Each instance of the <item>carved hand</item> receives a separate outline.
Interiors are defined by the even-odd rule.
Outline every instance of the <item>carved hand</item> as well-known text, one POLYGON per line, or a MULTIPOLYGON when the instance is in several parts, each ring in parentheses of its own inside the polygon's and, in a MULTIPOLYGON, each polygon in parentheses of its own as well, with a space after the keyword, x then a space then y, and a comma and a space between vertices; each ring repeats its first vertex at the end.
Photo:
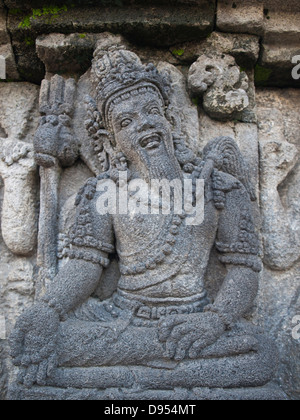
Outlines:
POLYGON ((10 177, 13 174, 14 177, 19 177, 23 178, 28 174, 30 174, 36 170, 36 165, 34 161, 33 154, 33 148, 31 144, 20 141, 16 142, 14 141, 9 140, 5 141, 3 149, 0 152, 0 173, 3 178, 6 179, 10 177))
POLYGON ((66 80, 59 75, 55 75, 51 80, 44 80, 41 87, 40 102, 40 106, 41 118, 39 127, 36 133, 34 143, 36 160, 39 165, 48 168, 53 167, 57 161, 64 167, 72 166, 78 157, 79 149, 79 144, 71 129, 71 122, 73 114, 74 96, 76 89, 76 85, 75 80, 71 79, 66 80))
POLYGON ((45 385, 46 379, 51 373, 57 364, 56 346, 59 327, 59 316, 55 311, 43 303, 38 303, 32 308, 26 311, 18 320, 10 339, 12 352, 11 353, 15 365, 20 367, 20 374, 19 381, 29 388, 36 383, 40 385, 45 385))
POLYGON ((208 312, 201 314, 195 314, 172 316, 162 320, 159 327, 159 337, 160 341, 166 343, 166 357, 180 361, 188 357, 192 359, 197 358, 201 351, 205 348, 213 344, 222 336, 225 331, 225 326, 218 314, 208 312))
POLYGON ((46 168, 54 166, 57 159, 64 166, 70 166, 74 163, 78 156, 78 143, 69 127, 70 119, 65 115, 58 116, 50 115, 49 116, 41 118, 40 125, 36 133, 34 145, 35 149, 35 157, 38 164, 46 168))

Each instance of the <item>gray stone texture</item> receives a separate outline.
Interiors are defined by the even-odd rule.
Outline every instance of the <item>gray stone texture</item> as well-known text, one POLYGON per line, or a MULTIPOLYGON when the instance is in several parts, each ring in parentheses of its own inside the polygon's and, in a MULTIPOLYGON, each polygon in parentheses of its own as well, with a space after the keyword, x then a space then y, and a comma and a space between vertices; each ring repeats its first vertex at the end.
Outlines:
MULTIPOLYGON (((53 33, 57 32, 66 34, 79 33, 83 36, 87 33, 100 33, 106 31, 114 33, 121 33, 133 41, 139 38, 139 44, 152 45, 159 47, 168 47, 176 42, 187 41, 191 39, 201 39, 208 35, 213 29, 215 17, 215 0, 205 0, 198 2, 186 2, 178 1, 175 9, 170 9, 168 2, 142 2, 138 1, 132 2, 105 2, 94 2, 76 5, 76 2, 66 2, 59 13, 51 12, 25 22, 26 17, 31 16, 30 8, 33 7, 30 1, 29 10, 26 10, 26 5, 13 6, 9 5, 8 20, 8 26, 18 63, 18 67, 21 75, 26 80, 37 82, 43 80, 44 66, 35 53, 35 40, 38 35, 53 33), (24 21, 25 25, 19 26, 24 21)), ((78 57, 79 66, 84 66, 84 57, 78 57)), ((43 8, 44 2, 37 2, 37 8, 43 8)))
MULTIPOLYGON (((295 336, 300 308, 299 244, 300 240, 299 153, 299 80, 293 80, 291 57, 300 55, 299 32, 299 1, 228 1, 179 0, 171 7, 168 1, 124 1, 111 7, 87 0, 83 6, 76 1, 65 10, 31 19, 29 26, 19 24, 32 14, 31 8, 42 8, 41 1, 6 1, 0 1, 0 54, 7 57, 9 83, 0 83, 0 193, 1 215, 0 262, 0 399, 93 400, 141 399, 258 400, 300 399, 299 341, 295 336), (168 95, 172 106, 177 112, 177 123, 189 149, 205 160, 209 154, 208 144, 214 138, 233 139, 241 151, 247 175, 257 197, 248 207, 260 237, 260 249, 256 251, 262 259, 264 268, 260 274, 252 274, 253 269, 232 274, 239 283, 239 290, 229 290, 241 296, 246 289, 251 301, 241 298, 243 309, 235 308, 234 329, 223 333, 216 312, 205 311, 201 328, 209 342, 209 330, 220 335, 219 339, 199 353, 196 360, 190 360, 188 354, 175 356, 183 361, 168 360, 162 352, 167 336, 158 340, 155 328, 129 324, 130 311, 112 300, 122 272, 132 269, 130 257, 124 269, 115 254, 110 256, 110 266, 101 270, 89 262, 76 260, 72 270, 61 256, 68 249, 66 235, 76 220, 75 200, 81 187, 81 196, 89 196, 95 185, 87 180, 101 174, 109 158, 99 144, 87 115, 87 106, 93 124, 99 124, 99 117, 90 99, 95 97, 95 86, 90 68, 95 48, 104 49, 121 44, 139 56, 143 63, 153 62, 160 71, 169 74, 172 88, 168 95), (32 385, 37 374, 33 369, 22 385, 18 369, 13 365, 8 342, 15 324, 26 308, 21 331, 41 331, 41 338, 47 322, 49 337, 56 336, 55 348, 59 357, 49 361, 49 368, 58 366, 45 381, 42 365, 37 384, 32 385), (71 297, 81 304, 93 289, 93 297, 65 322, 59 322, 57 313, 48 307, 48 299, 32 308, 32 304, 40 300, 58 272, 60 281, 56 297, 67 280, 62 300, 51 302, 61 316, 69 307, 71 297), (240 89, 244 73, 248 79, 248 88, 243 89, 250 105, 241 110, 233 108, 238 104, 226 93, 240 89), (205 82, 210 73, 215 78, 206 91, 197 92, 197 82, 205 82), (226 64, 216 76, 214 68, 222 56, 226 64), (92 326, 100 313, 109 325, 108 331, 99 322, 92 326), (211 103, 204 100, 209 88, 213 91, 211 103), (37 162, 42 166, 39 170, 33 158, 34 138, 37 162), (75 285, 72 279, 82 276, 82 286, 75 285), (101 275, 101 281, 95 289, 93 279, 101 275), (41 114, 46 118, 39 123, 39 93, 41 114), (200 74, 191 82, 193 68, 200 74), (230 68, 234 69, 237 81, 230 77, 230 68), (260 282, 256 300, 255 283, 260 282), (247 321, 240 323, 241 312, 247 321), (25 82, 11 83, 21 77, 25 82), (69 140, 73 147, 64 149, 69 140), (60 122, 55 127, 53 116, 60 122), (69 118, 59 119, 64 113, 69 118)), ((216 299, 228 272, 214 249, 204 263, 206 271, 204 283, 210 299, 216 299)), ((141 231, 144 221, 140 217, 137 227, 129 222, 114 222, 115 231, 126 244, 141 231)), ((183 236, 174 247, 179 263, 195 239, 183 236)), ((168 274, 167 264, 161 261, 151 274, 154 279, 168 274)), ((33 355, 38 362, 43 339, 32 337, 33 355)), ((211 219, 211 230, 202 234, 207 239, 202 249, 209 250, 214 223, 211 219)), ((183 162, 190 162, 191 154, 183 149, 176 156, 183 162)), ((85 258, 99 258, 106 265, 106 254, 90 253, 85 258)), ((134 262, 134 270, 142 270, 144 261, 134 262)), ((119 156, 115 164, 124 169, 124 160, 119 156)), ((151 236, 154 227, 146 223, 144 228, 151 236)), ((221 308, 228 303, 224 297, 218 301, 221 308)), ((220 211, 213 206, 208 213, 214 215, 220 211)), ((194 273, 196 265, 191 260, 189 270, 194 273)), ((230 222, 229 233, 234 232, 234 223, 230 222)), ((177 290, 177 298, 185 293, 177 290)))
POLYGON ((38 37, 56 33, 72 36, 72 47, 68 46, 68 40, 61 35, 57 41, 60 54, 52 63, 61 64, 60 72, 66 69, 83 74, 88 67, 88 62, 91 57, 95 34, 105 31, 120 33, 135 43, 135 39, 139 38, 139 45, 163 48, 171 47, 171 51, 185 50, 185 54, 175 55, 178 60, 189 59, 190 47, 177 48, 176 44, 192 41, 202 48, 212 43, 228 51, 238 59, 238 65, 249 67, 251 62, 244 56, 251 54, 251 61, 258 65, 256 73, 256 84, 262 86, 298 86, 290 76, 292 70, 291 57, 300 54, 299 33, 299 18, 300 14, 298 2, 290 0, 282 4, 273 0, 221 0, 217 2, 208 0, 192 1, 178 1, 171 10, 167 1, 160 2, 153 0, 146 5, 138 0, 131 2, 115 0, 109 8, 107 2, 85 2, 84 8, 80 2, 66 2, 60 7, 44 9, 41 2, 30 3, 6 2, 7 9, 3 9, 2 13, 5 18, 5 30, 10 40, 1 46, 5 54, 9 56, 10 78, 18 78, 14 62, 16 62, 19 73, 24 80, 36 83, 40 83, 45 73, 43 50, 44 41, 38 41, 39 49, 35 51, 35 44, 38 37), (212 30, 218 31, 221 39, 211 38, 212 30), (67 57, 64 63, 60 63, 62 55, 67 57), (258 61, 257 47, 260 51, 258 61), (72 62, 72 66, 68 66, 68 62, 72 62))
POLYGON ((16 83, 10 83, 0 85, 1 132, 0 175, 4 183, 4 193, 2 211, 2 236, 9 249, 14 253, 21 255, 31 254, 36 249, 37 235, 37 214, 38 210, 36 204, 38 195, 37 178, 37 168, 33 156, 33 136, 38 116, 37 109, 38 87, 26 83, 21 85, 16 83))
MULTIPOLYGON (((234 58, 230 55, 220 54, 213 54, 211 55, 203 55, 190 67, 188 80, 189 88, 192 94, 197 97, 203 96, 203 106, 206 113, 214 119, 225 120, 240 119, 246 122, 253 122, 255 115, 253 110, 254 100, 250 105, 250 83, 246 72, 241 71, 234 58)), ((252 93, 254 87, 252 85, 252 93)))
POLYGON ((224 32, 237 33, 247 33, 261 36, 262 53, 259 62, 259 67, 257 70, 257 84, 265 86, 280 86, 284 87, 293 85, 297 88, 297 83, 292 83, 293 81, 290 76, 293 67, 291 60, 293 56, 299 55, 300 51, 299 35, 300 19, 300 15, 299 2, 293 0, 286 2, 280 2, 273 0, 239 0, 237 1, 225 0, 218 1, 217 20, 217 29, 224 32))
MULTIPOLYGON (((71 123, 75 110, 75 81, 57 75, 43 81, 40 94, 41 121, 34 140, 35 158, 41 166, 41 204, 38 259, 40 284, 36 286, 42 299, 18 318, 10 340, 14 364, 20 367, 18 379, 10 387, 9 398, 28 398, 18 383, 30 388, 34 385, 56 387, 58 399, 62 387, 109 389, 117 386, 132 389, 155 390, 158 398, 161 390, 204 388, 235 389, 265 386, 272 380, 276 372, 278 356, 274 344, 266 338, 261 330, 242 319, 251 309, 257 293, 260 267, 258 239, 253 222, 250 200, 255 201, 255 193, 242 156, 234 140, 228 137, 218 137, 204 148, 202 161, 188 148, 183 139, 191 137, 196 113, 184 91, 183 76, 171 65, 160 63, 158 72, 153 65, 143 66, 136 54, 125 50, 118 38, 104 34, 97 44, 92 68, 83 79, 92 96, 87 103, 89 120, 84 123, 103 167, 98 177, 90 180, 77 196, 76 203, 78 208, 75 225, 60 235, 61 244, 56 243, 57 226, 53 217, 58 213, 58 181, 62 167, 73 166, 79 150, 71 133, 74 129, 71 123), (96 183, 107 174, 113 181, 116 169, 131 172, 149 182, 153 178, 173 180, 189 173, 196 176, 197 168, 206 183, 205 223, 192 229, 183 228, 185 216, 107 216, 99 217, 95 207, 100 197, 96 191, 96 183), (120 275, 115 294, 105 300, 101 296, 86 300, 98 287, 99 279, 109 265, 108 254, 118 254, 120 275), (206 278, 210 299, 206 295, 205 275, 212 249, 219 250, 219 260, 229 269, 224 275, 221 288, 214 285, 212 279, 206 278), (60 258, 68 258, 57 274, 55 256, 56 249, 60 258), (167 240, 160 252, 161 242, 155 239, 163 230, 167 240), (98 91, 97 106, 94 101, 93 82, 98 91), (112 234, 116 236, 118 248, 114 249, 112 234), (194 241, 196 250, 189 249, 194 241)), ((279 398, 278 392, 271 391, 268 398, 279 398)), ((228 59, 225 65, 234 67, 234 59, 228 59)), ((252 395, 245 390, 244 399, 250 399, 252 395)), ((200 152, 195 138, 194 149, 200 152)))
POLYGON ((0 8, 0 55, 5 59, 6 65, 6 78, 10 80, 18 80, 19 76, 12 47, 10 37, 7 28, 7 10, 3 8, 0 8))
POLYGON ((288 90, 264 89, 257 91, 257 108, 259 124, 259 140, 261 152, 261 190, 262 230, 265 246, 265 272, 263 278, 261 293, 262 298, 258 307, 260 316, 266 314, 265 323, 271 334, 277 341, 282 361, 279 374, 281 381, 285 384, 288 394, 294 398, 299 400, 299 340, 292 338, 292 332, 296 325, 293 320, 299 313, 300 306, 299 295, 299 226, 300 221, 299 204, 299 121, 299 114, 296 110, 300 100, 299 90, 288 90), (288 353, 288 361, 284 361, 288 353))

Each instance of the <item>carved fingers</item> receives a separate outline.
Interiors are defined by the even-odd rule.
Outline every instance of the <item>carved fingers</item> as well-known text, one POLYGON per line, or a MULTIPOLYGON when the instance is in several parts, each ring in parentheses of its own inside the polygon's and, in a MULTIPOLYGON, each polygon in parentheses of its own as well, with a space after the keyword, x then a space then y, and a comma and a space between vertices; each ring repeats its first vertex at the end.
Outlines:
POLYGON ((56 74, 51 80, 43 80, 41 87, 40 98, 40 111, 42 115, 64 115, 72 116, 74 103, 74 99, 76 90, 76 83, 74 79, 70 79, 66 80, 62 77, 56 74))
POLYGON ((175 359, 176 361, 180 361, 184 359, 188 353, 189 348, 191 347, 196 338, 195 334, 197 333, 194 323, 188 322, 185 317, 178 317, 175 319, 168 319, 162 323, 160 334, 160 340, 166 342, 166 349, 165 356, 170 359, 175 359))
POLYGON ((43 80, 40 95, 40 111, 42 116, 40 121, 40 125, 36 133, 34 142, 36 162, 40 165, 47 168, 54 166, 58 160, 62 166, 70 166, 74 163, 78 156, 79 150, 79 144, 77 140, 74 136, 71 129, 71 119, 73 115, 74 105, 74 100, 76 89, 76 83, 74 79, 70 79, 66 80, 59 75, 55 75, 51 80, 43 80))
POLYGON ((25 385, 27 387, 31 387, 35 384, 42 386, 46 385, 47 378, 51 375, 53 371, 57 366, 57 357, 55 353, 48 358, 43 360, 39 363, 34 364, 32 363, 28 364, 28 360, 24 359, 20 367, 18 378, 18 382, 25 385))
POLYGON ((38 364, 27 364, 27 362, 24 358, 24 362, 21 365, 19 369, 18 378, 18 382, 29 388, 36 384, 41 386, 45 386, 47 379, 51 374, 53 370, 57 365, 57 358, 55 354, 49 358, 44 360, 38 364))
POLYGON ((165 357, 179 361, 180 361, 188 357, 192 359, 197 358, 202 350, 217 341, 225 331, 224 326, 218 315, 210 313, 201 314, 181 315, 167 318, 161 321, 159 328, 159 337, 160 341, 165 343, 166 347, 165 357))
POLYGON ((10 339, 11 349, 11 354, 15 365, 19 367, 19 382, 28 387, 30 387, 36 383, 40 385, 45 385, 47 377, 51 374, 53 370, 57 365, 56 345, 58 336, 59 321, 59 317, 53 310, 42 304, 38 304, 32 309, 24 313, 17 322, 10 339))

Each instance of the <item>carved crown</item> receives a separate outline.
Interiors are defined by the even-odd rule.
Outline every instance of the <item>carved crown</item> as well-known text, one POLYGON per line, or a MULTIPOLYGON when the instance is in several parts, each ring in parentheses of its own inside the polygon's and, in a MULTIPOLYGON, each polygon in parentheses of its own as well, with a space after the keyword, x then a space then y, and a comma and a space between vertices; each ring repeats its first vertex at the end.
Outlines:
POLYGON ((168 97, 171 87, 169 75, 167 73, 161 74, 152 63, 143 65, 139 57, 134 53, 128 50, 123 46, 109 47, 107 50, 99 49, 95 51, 92 69, 94 75, 94 79, 97 85, 97 100, 99 108, 106 123, 108 122, 108 114, 110 106, 117 98, 124 97, 124 94, 134 90, 138 91, 148 87, 148 90, 156 90, 161 96, 166 106, 170 105, 168 97))

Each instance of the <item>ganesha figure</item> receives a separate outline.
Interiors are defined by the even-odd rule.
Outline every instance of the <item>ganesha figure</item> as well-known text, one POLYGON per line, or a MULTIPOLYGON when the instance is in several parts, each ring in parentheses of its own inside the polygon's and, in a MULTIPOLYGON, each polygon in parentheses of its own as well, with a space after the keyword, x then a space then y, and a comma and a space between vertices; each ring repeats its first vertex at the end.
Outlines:
MULTIPOLYGON (((65 398, 69 397, 82 399, 111 397, 166 398, 176 391, 177 398, 191 396, 202 400, 209 391, 212 397, 248 399, 255 398, 282 398, 282 392, 269 384, 276 370, 277 354, 271 341, 263 335, 262 331, 244 319, 251 309, 257 294, 261 264, 259 256, 259 243, 252 216, 252 202, 254 198, 240 151, 233 140, 224 137, 213 140, 205 149, 201 160, 186 146, 177 117, 169 102, 170 85, 166 75, 160 74, 153 64, 143 65, 137 56, 123 47, 95 51, 91 76, 95 85, 95 98, 87 103, 89 119, 85 123, 103 165, 103 174, 89 180, 76 199, 77 219, 58 252, 67 260, 43 297, 20 317, 11 338, 12 356, 19 369, 19 380, 12 387, 12 398, 65 398), (121 189, 118 177, 121 172, 130 180, 141 179, 149 184, 153 179, 168 181, 190 179, 196 184, 197 178, 205 181, 204 223, 197 225, 187 223, 187 214, 122 214, 100 214, 97 203, 102 193, 97 183, 109 178, 121 189), (210 298, 206 292, 205 276, 213 247, 217 249, 221 263, 227 267, 227 274, 215 300, 210 298), (94 296, 103 271, 117 255, 120 273, 117 291, 108 299, 102 301, 94 296)), ((35 147, 39 154, 38 140, 35 147)))

